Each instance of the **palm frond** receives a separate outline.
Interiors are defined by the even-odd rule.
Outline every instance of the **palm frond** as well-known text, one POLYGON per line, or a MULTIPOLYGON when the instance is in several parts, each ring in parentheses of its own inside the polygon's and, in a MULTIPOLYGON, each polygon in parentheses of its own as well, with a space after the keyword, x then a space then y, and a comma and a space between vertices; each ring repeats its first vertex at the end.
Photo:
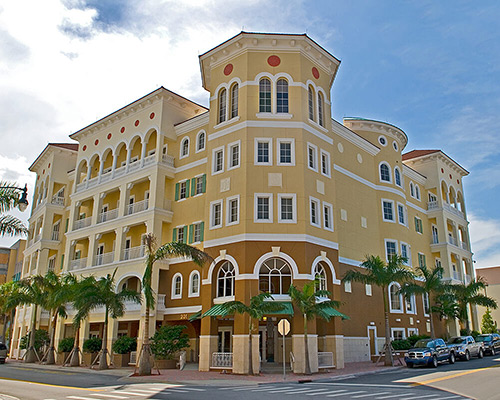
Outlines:
POLYGON ((154 258, 155 261, 175 257, 183 257, 190 258, 195 264, 202 267, 205 263, 213 261, 213 260, 208 254, 197 248, 181 242, 170 242, 163 245, 156 250, 154 258))
POLYGON ((18 203, 19 197, 19 191, 11 187, 18 187, 17 183, 13 182, 4 181, 0 181, 0 213, 4 213, 16 207, 18 203))
POLYGON ((2 215, 0 218, 0 236, 7 236, 26 235, 28 234, 28 230, 24 224, 21 220, 13 216, 9 215, 2 215))

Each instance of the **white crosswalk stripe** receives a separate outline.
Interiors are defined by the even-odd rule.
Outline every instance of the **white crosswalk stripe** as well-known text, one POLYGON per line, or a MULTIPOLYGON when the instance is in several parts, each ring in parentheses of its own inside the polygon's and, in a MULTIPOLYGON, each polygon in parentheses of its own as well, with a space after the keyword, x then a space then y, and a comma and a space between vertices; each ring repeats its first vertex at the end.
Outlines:
POLYGON ((353 392, 342 393, 334 394, 327 395, 327 397, 337 397, 347 395, 349 395, 361 393, 366 393, 366 391, 355 391, 353 392))
POLYGON ((121 396, 108 394, 97 393, 95 394, 90 394, 93 396, 97 396, 109 398, 120 399, 128 399, 128 397, 121 396))
POLYGON ((401 398, 402 394, 400 393, 396 394, 394 394, 380 397, 376 397, 376 399, 380 400, 392 398, 398 397, 401 398))
POLYGON ((371 393, 365 394, 354 396, 352 397, 355 398, 360 398, 376 396, 381 395, 388 394, 391 392, 380 392, 378 393, 371 393))
MULTIPOLYGON (((416 395, 413 397, 403 397, 407 400, 418 400, 424 398, 436 397, 440 395, 437 394, 432 394, 428 395, 416 395)), ((404 400, 403 399, 402 397, 402 399, 400 400, 404 400)))
MULTIPOLYGON (((255 392, 268 391, 274 390, 277 388, 275 387, 270 387, 272 388, 267 387, 265 388, 253 389, 249 391, 255 392)), ((290 386, 286 387, 287 386, 278 389, 280 389, 280 390, 292 388, 290 386)))
POLYGON ((145 396, 145 394, 143 393, 139 393, 127 391, 117 391, 114 393, 121 394, 137 396, 145 396))
POLYGON ((97 400, 94 398, 78 396, 67 396, 68 399, 81 400, 97 400))

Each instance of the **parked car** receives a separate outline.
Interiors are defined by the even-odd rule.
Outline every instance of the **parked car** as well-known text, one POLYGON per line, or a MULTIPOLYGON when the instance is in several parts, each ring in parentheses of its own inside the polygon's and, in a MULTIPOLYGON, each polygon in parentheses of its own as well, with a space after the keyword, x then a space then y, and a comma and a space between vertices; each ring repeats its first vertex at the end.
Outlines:
POLYGON ((498 334, 483 334, 481 335, 480 335, 475 338, 476 342, 482 343, 484 348, 484 353, 487 354, 496 355, 494 354, 500 353, 500 335, 498 334))
POLYGON ((0 344, 0 362, 1 364, 5 363, 7 356, 7 347, 5 344, 1 343, 0 344))
POLYGON ((459 336, 453 337, 448 341, 448 347, 454 350, 457 357, 466 361, 470 360, 470 356, 476 356, 479 358, 483 358, 484 354, 484 350, 483 343, 479 342, 476 342, 472 336, 459 336))
POLYGON ((436 368, 439 362, 447 361, 451 364, 455 363, 455 357, 454 350, 446 345, 443 339, 422 339, 416 342, 415 347, 410 349, 405 354, 405 362, 408 367, 412 368, 416 365, 423 365, 436 368))

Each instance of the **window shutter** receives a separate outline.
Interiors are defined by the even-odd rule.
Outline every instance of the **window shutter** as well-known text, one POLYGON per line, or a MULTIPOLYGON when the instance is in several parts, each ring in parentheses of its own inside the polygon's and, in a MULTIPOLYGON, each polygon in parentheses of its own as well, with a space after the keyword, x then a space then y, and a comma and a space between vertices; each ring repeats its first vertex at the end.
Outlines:
POLYGON ((414 217, 415 229, 418 233, 418 221, 417 217, 414 217))
POLYGON ((197 194, 196 191, 196 178, 192 178, 191 181, 191 195, 193 196, 197 194))
POLYGON ((69 218, 66 219, 65 228, 65 234, 68 230, 69 224, 69 218))
POLYGON ((193 243, 193 235, 194 225, 189 225, 189 244, 193 243))
POLYGON ((175 201, 178 201, 179 199, 179 190, 180 184, 178 183, 176 183, 175 188, 175 201))
POLYGON ((174 228, 173 230, 172 241, 177 241, 177 228, 174 228))
POLYGON ((187 181, 186 182, 186 197, 187 199, 190 195, 190 186, 189 182, 190 184, 189 180, 187 181))
POLYGON ((422 258, 423 266, 426 266, 426 256, 424 255, 422 255, 422 258))
POLYGON ((63 269, 64 261, 64 254, 62 254, 61 259, 61 264, 60 268, 61 270, 63 269))
POLYGON ((205 193, 206 191, 206 175, 205 173, 202 177, 202 193, 205 193))
POLYGON ((201 222, 200 225, 200 241, 203 242, 204 240, 204 222, 201 222))
POLYGON ((183 243, 187 243, 188 230, 188 226, 187 225, 183 227, 184 231, 184 234, 183 243))

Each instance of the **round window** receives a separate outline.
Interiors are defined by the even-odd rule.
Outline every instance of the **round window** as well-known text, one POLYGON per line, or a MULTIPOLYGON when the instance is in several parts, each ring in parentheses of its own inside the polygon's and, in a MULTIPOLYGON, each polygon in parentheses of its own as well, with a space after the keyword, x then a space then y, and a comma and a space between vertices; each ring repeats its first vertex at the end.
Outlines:
POLYGON ((393 145, 393 147, 395 151, 398 151, 398 145, 394 140, 393 145))
POLYGON ((388 145, 387 144, 387 138, 386 140, 385 136, 380 136, 378 139, 379 143, 384 146, 388 145))

